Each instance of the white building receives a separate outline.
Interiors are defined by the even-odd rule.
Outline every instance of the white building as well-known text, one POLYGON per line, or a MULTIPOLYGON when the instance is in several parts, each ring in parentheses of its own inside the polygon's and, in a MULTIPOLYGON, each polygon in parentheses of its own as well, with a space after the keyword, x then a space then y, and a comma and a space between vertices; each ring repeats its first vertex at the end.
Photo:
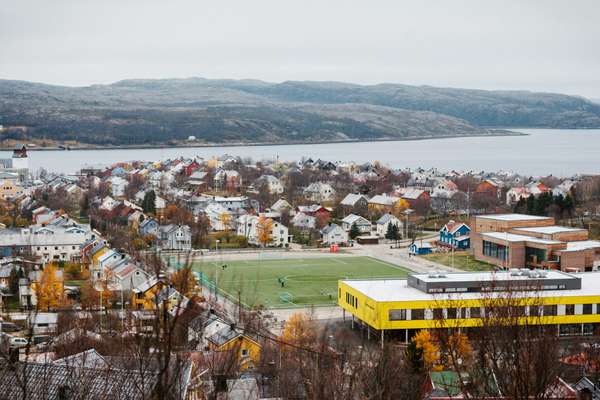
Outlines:
POLYGON ((342 228, 347 231, 351 231, 352 225, 356 225, 358 229, 361 234, 366 233, 370 233, 372 229, 372 225, 370 221, 363 217, 355 214, 351 214, 347 216, 342 220, 342 228))
MULTIPOLYGON (((250 215, 243 215, 238 218, 237 231, 237 235, 244 236, 248 239, 248 243, 254 245, 262 245, 259 239, 259 232, 260 230, 259 225, 261 217, 250 215)), ((290 243, 288 228, 279 222, 266 217, 265 220, 270 221, 271 225, 271 229, 270 233, 271 241, 267 246, 275 247, 278 246, 284 247, 290 243)))
POLYGON ((321 239, 323 244, 344 244, 348 242, 348 234, 343 228, 336 224, 330 224, 322 229, 320 233, 321 233, 321 239))
POLYGON ((160 226, 158 234, 159 234, 160 246, 162 250, 191 250, 191 244, 192 236, 190 227, 186 225, 181 225, 169 224, 171 225, 160 226))
POLYGON ((95 234, 90 230, 88 226, 67 227, 61 226, 44 227, 32 226, 28 228, 10 229, 0 231, 0 254, 6 256, 16 256, 29 253, 41 261, 45 262, 56 261, 78 261, 80 258, 80 247, 89 240, 94 238, 95 234))
POLYGON ((272 175, 263 175, 258 178, 254 187, 258 187, 261 183, 265 185, 271 194, 280 194, 284 192, 284 188, 279 179, 272 175))
POLYGON ((397 226, 400 233, 403 231, 403 223, 396 217, 390 213, 386 213, 376 221, 376 232, 378 237, 384 238, 387 232, 388 225, 392 224, 397 226))
POLYGON ((291 221, 291 223, 294 227, 302 229, 314 229, 316 226, 316 217, 301 212, 297 212, 294 216, 291 221))
POLYGON ((128 185, 128 181, 118 176, 114 176, 109 179, 109 180, 111 187, 111 192, 114 197, 124 197, 125 195, 126 189, 128 185))
POLYGON ((335 198, 336 192, 330 184, 321 182, 314 182, 304 189, 304 194, 309 201, 320 202, 324 202, 333 201, 335 198))

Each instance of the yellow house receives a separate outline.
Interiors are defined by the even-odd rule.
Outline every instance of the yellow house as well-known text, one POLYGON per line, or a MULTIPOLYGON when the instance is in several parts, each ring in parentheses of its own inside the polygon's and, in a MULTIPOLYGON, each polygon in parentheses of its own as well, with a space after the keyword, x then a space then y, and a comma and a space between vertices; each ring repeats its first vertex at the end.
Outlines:
POLYGON ((207 338, 208 349, 219 352, 230 352, 236 359, 241 370, 253 369, 258 364, 260 357, 261 347, 259 343, 241 330, 235 327, 229 326, 225 327, 207 338))
POLYGON ((131 303, 133 308, 140 310, 152 310, 156 309, 157 301, 157 295, 163 286, 162 282, 155 278, 151 278, 139 286, 132 289, 132 296, 131 303))
POLYGON ((0 199, 4 200, 22 195, 23 193, 23 188, 17 183, 11 179, 5 179, 0 182, 0 199))
POLYGON ((386 332, 399 334, 406 342, 414 331, 422 329, 451 328, 469 328, 482 326, 487 318, 497 317, 500 310, 510 308, 513 317, 504 319, 511 324, 555 325, 558 335, 582 335, 593 334, 600 325, 600 272, 573 275, 554 270, 512 270, 492 272, 446 273, 415 274, 403 279, 341 280, 338 284, 338 305, 351 315, 353 321, 368 327, 368 333, 374 332, 384 338, 386 332))

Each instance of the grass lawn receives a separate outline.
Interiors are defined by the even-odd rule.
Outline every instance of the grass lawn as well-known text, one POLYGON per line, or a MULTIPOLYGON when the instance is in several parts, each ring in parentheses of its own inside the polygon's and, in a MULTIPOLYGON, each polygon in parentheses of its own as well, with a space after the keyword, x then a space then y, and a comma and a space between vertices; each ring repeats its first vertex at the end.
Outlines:
POLYGON ((203 274, 204 279, 214 282, 215 270, 217 274, 219 290, 237 301, 238 291, 242 302, 248 306, 262 305, 268 308, 284 308, 314 305, 328 305, 335 304, 337 300, 337 283, 339 279, 352 278, 405 278, 410 271, 369 257, 324 257, 320 258, 276 259, 195 263, 193 269, 203 274), (285 278, 285 287, 280 286, 279 278, 285 278), (220 266, 224 264, 228 266, 224 269, 220 266))
POLYGON ((65 280, 64 283, 65 286, 83 286, 86 282, 86 280, 65 280))
POLYGON ((444 265, 451 266, 467 271, 490 271, 494 269, 493 265, 488 263, 476 260, 470 253, 463 251, 456 251, 453 256, 454 260, 453 261, 451 252, 445 253, 434 253, 422 256, 424 258, 444 265))

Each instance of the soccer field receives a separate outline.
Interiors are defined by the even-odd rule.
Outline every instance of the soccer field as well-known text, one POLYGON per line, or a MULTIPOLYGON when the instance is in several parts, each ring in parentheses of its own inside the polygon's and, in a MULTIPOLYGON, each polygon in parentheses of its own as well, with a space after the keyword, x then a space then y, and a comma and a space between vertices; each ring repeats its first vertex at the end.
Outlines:
POLYGON ((300 258, 210 262, 197 262, 193 264, 193 270, 199 272, 205 285, 213 290, 205 288, 205 292, 214 290, 215 274, 219 291, 237 302, 238 295, 246 306, 255 306, 262 305, 269 308, 303 307, 313 305, 329 305, 337 303, 337 283, 339 279, 352 278, 405 278, 410 271, 394 265, 368 257, 323 257, 321 258, 300 258), (281 280, 285 284, 282 288, 281 280))

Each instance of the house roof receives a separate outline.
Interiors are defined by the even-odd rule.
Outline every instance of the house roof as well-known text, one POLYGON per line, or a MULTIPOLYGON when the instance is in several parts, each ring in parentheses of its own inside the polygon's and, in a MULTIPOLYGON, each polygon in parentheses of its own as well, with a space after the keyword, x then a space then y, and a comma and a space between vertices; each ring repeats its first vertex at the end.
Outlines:
POLYGON ((353 224, 370 224, 372 223, 365 218, 359 215, 351 214, 343 218, 342 222, 352 225, 353 224))
POLYGON ((395 218, 397 219, 395 216, 389 213, 387 213, 383 215, 375 222, 379 225, 382 225, 387 223, 395 218))
POLYGON ((332 223, 323 228, 321 231, 322 234, 327 234, 337 229, 342 229, 336 224, 334 224, 332 223))
POLYGON ((365 198, 363 199, 370 200, 365 195, 359 194, 349 193, 351 194, 346 195, 342 201, 339 203, 342 205, 350 206, 354 206, 358 200, 365 198))

